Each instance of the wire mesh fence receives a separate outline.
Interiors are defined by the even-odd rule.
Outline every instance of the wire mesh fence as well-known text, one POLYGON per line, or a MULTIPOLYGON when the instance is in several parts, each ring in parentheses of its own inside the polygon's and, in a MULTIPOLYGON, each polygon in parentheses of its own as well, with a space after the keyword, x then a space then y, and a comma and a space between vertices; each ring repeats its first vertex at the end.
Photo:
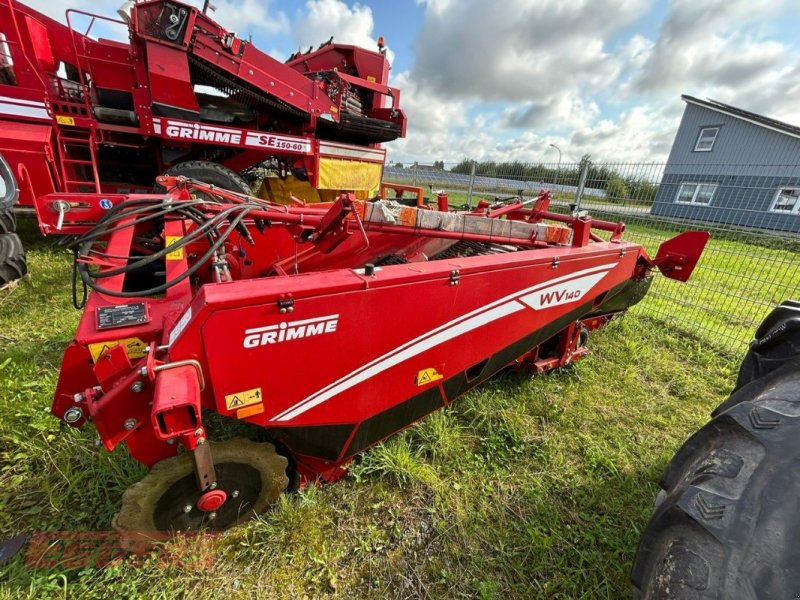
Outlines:
POLYGON ((385 181, 417 185, 431 193, 447 190, 452 207, 474 206, 480 198, 534 197, 542 188, 553 191, 552 211, 561 212, 585 210, 598 219, 626 222, 626 239, 640 243, 654 256, 660 242, 686 229, 705 229, 713 235, 691 280, 685 284, 658 276, 647 298, 631 311, 670 322, 677 329, 692 334, 724 351, 741 352, 752 338, 755 328, 772 307, 786 299, 800 297, 800 165, 713 165, 649 163, 556 163, 544 164, 463 162, 456 164, 386 166, 385 181))

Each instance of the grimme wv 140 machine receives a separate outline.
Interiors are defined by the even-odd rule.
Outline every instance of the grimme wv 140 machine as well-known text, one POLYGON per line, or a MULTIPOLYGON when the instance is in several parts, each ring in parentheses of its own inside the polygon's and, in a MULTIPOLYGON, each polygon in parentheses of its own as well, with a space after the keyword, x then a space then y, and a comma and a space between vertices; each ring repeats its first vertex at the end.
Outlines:
POLYGON ((586 354, 587 334, 644 297, 656 267, 668 277, 686 281, 698 261, 709 234, 688 231, 664 243, 653 260, 640 245, 621 240, 624 225, 550 212, 548 191, 532 201, 482 202, 472 211, 449 212, 443 200, 438 207, 407 206, 388 200, 363 201, 344 193, 333 203, 282 205, 174 176, 161 176, 166 195, 69 195, 76 208, 61 216, 51 205, 66 198, 59 193, 36 200, 43 228, 74 236, 76 285, 91 288, 76 335, 66 351, 51 412, 74 427, 92 421, 106 450, 125 442, 131 455, 153 470, 125 493, 114 524, 118 529, 140 531, 224 528, 267 508, 295 477, 300 483, 337 480, 353 457, 508 367, 536 374, 571 362, 586 354), (206 424, 209 412, 254 425, 262 440, 211 441, 206 424))
MULTIPOLYGON (((379 144, 404 136, 406 123, 397 90, 388 86, 389 67, 384 54, 331 42, 279 62, 213 21, 205 11, 171 0, 133 1, 112 25, 126 27, 128 42, 91 37, 98 17, 68 10, 65 26, 13 0, 0 0, 0 172, 4 185, 0 211, 15 201, 34 207, 43 233, 65 235, 74 253, 75 304, 85 309, 74 339, 65 352, 51 412, 74 428, 92 421, 106 450, 124 443, 132 456, 152 470, 125 493, 114 526, 128 531, 223 529, 266 509, 289 484, 337 480, 353 457, 508 367, 537 374, 569 363, 585 355, 588 334, 644 297, 654 270, 684 281, 696 265, 708 235, 690 231, 664 243, 653 260, 640 245, 621 240, 624 225, 550 212, 548 192, 531 201, 481 202, 474 210, 450 212, 444 194, 434 206, 378 198, 385 153, 379 144), (256 438, 219 441, 208 430, 211 414, 248 424, 256 438), (72 24, 79 14, 89 18, 89 28, 79 32, 72 24)), ((16 250, 10 260, 0 257, 0 281, 23 270, 16 250)), ((0 215, 0 238, 18 242, 7 219, 0 215)))

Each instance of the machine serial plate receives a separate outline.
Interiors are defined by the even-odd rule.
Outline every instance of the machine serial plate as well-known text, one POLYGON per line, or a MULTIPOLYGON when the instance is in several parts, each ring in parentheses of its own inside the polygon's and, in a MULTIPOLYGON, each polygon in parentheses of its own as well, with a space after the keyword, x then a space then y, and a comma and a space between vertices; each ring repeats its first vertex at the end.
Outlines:
POLYGON ((97 308, 97 329, 102 330, 140 324, 148 322, 145 303, 134 303, 128 304, 104 307, 97 308))

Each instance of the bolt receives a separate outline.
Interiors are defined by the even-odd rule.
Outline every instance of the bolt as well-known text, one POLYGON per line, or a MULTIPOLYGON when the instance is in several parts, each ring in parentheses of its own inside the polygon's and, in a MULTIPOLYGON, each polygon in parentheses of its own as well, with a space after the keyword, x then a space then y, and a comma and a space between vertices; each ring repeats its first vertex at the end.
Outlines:
POLYGON ((192 506, 187 504, 187 505, 184 506, 183 511, 184 513, 188 513, 191 512, 193 507, 192 506))
POLYGON ((212 512, 208 514, 208 519, 211 520, 215 519, 217 515, 216 512, 212 512))
POLYGON ((137 423, 136 419, 132 418, 130 418, 125 420, 123 425, 125 430, 129 431, 134 429, 135 428, 137 423))
POLYGON ((199 429, 195 430, 194 435, 195 437, 199 437, 202 436, 203 432, 203 429, 201 428, 197 428, 199 429))
POLYGON ((70 424, 75 423, 83 417, 83 413, 81 409, 77 407, 71 407, 67 409, 63 417, 64 421, 70 424))
POLYGON ((206 439, 202 437, 201 437, 197 439, 197 445, 202 445, 205 443, 206 439))
POLYGON ((176 441, 175 438, 169 438, 167 441, 168 444, 173 445, 177 442, 176 441))
POLYGON ((136 380, 138 381, 133 382, 131 386, 131 391, 135 393, 139 393, 143 391, 145 386, 144 387, 144 382, 136 380))
POLYGON ((285 314, 287 311, 287 309, 285 308, 280 308, 279 310, 280 314, 285 314))
POLYGON ((74 402, 79 403, 84 401, 85 397, 83 393, 75 393, 73 397, 74 402))
POLYGON ((231 492, 231 497, 233 498, 237 498, 239 494, 239 491, 237 490, 235 490, 231 492))
POLYGON ((214 482, 209 485, 209 489, 212 490, 216 489, 218 486, 217 482, 214 482))
POLYGON ((147 367, 142 367, 140 370, 140 375, 144 377, 147 377, 148 375, 148 371, 147 367))

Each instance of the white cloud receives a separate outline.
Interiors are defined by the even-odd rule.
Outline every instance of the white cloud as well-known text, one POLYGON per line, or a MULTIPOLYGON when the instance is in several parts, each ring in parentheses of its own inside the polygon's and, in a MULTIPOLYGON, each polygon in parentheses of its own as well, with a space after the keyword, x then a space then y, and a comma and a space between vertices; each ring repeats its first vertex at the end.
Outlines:
MULTIPOLYGON (((340 0, 307 0, 303 9, 299 9, 291 25, 292 35, 301 50, 305 52, 311 46, 315 47, 333 36, 335 42, 363 47, 374 51, 377 47, 377 38, 373 36, 374 21, 371 8, 365 5, 355 4, 351 6, 340 0)), ((391 64, 393 58, 393 53, 388 49, 387 56, 391 64)))
POLYGON ((673 0, 669 14, 660 29, 658 40, 648 49, 642 50, 648 57, 640 64, 641 70, 632 80, 635 90, 642 93, 655 93, 693 86, 701 86, 708 89, 738 88, 752 80, 759 78, 778 65, 787 50, 784 44, 771 40, 758 39, 747 29, 749 25, 760 22, 775 11, 782 3, 768 0, 707 0, 701 3, 694 0, 673 0))
POLYGON ((793 59, 798 50, 793 41, 777 41, 767 24, 789 0, 673 0, 654 40, 629 29, 637 19, 651 17, 652 3, 636 0, 577 0, 567 3, 556 0, 497 0, 491 3, 474 0, 417 0, 426 7, 425 19, 416 41, 416 61, 408 73, 403 74, 401 88, 413 90, 404 99, 414 104, 409 113, 409 140, 399 144, 398 153, 431 151, 430 161, 451 155, 500 160, 554 160, 550 142, 561 146, 565 160, 576 160, 588 152, 598 160, 665 161, 683 109, 681 93, 713 98, 791 122, 800 122, 800 107, 795 100, 800 89, 800 68, 793 59), (464 122, 466 112, 479 115, 464 122), (481 110, 489 101, 493 110, 481 110))
MULTIPOLYGON (((228 30, 235 32, 245 39, 250 33, 255 37, 259 35, 280 33, 289 27, 289 18, 281 11, 274 12, 270 11, 270 2, 262 0, 213 0, 212 4, 217 8, 210 16, 228 30)), ((204 0, 186 0, 195 5, 202 6, 204 0)))
POLYGON ((618 75, 618 63, 605 45, 607 38, 641 15, 646 7, 644 0, 577 0, 567 3, 557 0, 498 0, 490 5, 478 0, 467 0, 457 3, 429 0, 425 20, 417 39, 417 55, 412 75, 441 93, 502 101, 548 101, 555 93, 590 86, 603 88, 618 75))
POLYGON ((572 92, 565 92, 559 95, 554 95, 542 101, 537 101, 514 105, 504 110, 502 117, 502 123, 504 127, 523 128, 553 128, 553 126, 576 128, 584 126, 593 121, 600 115, 601 111, 596 102, 584 98, 572 92))
MULTIPOLYGON (((286 30, 290 25, 285 13, 270 11, 270 1, 258 0, 213 0, 212 5, 217 9, 210 13, 211 18, 230 30, 245 38, 251 33, 255 35, 266 33, 275 33, 286 30)), ((77 9, 117 19, 117 9, 121 7, 124 0, 24 0, 27 4, 36 10, 66 24, 65 11, 70 8, 77 9)), ((116 39, 127 39, 127 35, 120 35, 121 26, 116 26, 100 19, 94 28, 106 36, 112 36, 116 39)), ((203 6, 204 0, 184 0, 199 8, 203 6)), ((89 19, 82 16, 72 16, 73 22, 77 18, 80 23, 89 19)))

